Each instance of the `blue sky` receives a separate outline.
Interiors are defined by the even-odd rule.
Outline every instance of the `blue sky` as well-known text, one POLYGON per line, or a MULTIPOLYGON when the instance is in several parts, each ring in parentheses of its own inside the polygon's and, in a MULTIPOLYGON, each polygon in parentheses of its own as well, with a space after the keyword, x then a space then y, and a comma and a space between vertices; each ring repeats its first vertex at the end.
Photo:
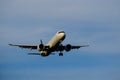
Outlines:
MULTIPOLYGON (((120 2, 119 0, 58 0, 60 1, 54 0, 1 0, 0 3, 0 60, 0 80, 27 80, 25 79, 32 80, 70 80, 108 80, 119 80, 120 78, 120 40, 120 2), (49 56, 44 58, 39 56, 28 56, 27 54, 31 50, 22 49, 15 47, 8 46, 8 43, 12 43, 35 44, 39 44, 41 38, 46 44, 50 39, 58 30, 64 30, 67 36, 63 44, 72 43, 70 44, 79 45, 88 44, 91 46, 86 48, 82 48, 78 50, 73 50, 70 52, 64 52, 64 57, 59 57, 58 54, 49 56)), ((32 51, 35 52, 37 51, 32 51)))

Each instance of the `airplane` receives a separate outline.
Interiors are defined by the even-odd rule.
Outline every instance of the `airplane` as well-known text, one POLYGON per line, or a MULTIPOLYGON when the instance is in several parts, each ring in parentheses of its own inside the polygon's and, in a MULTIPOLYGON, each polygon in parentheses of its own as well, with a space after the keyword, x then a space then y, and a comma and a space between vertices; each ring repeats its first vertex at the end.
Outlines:
POLYGON ((49 55, 54 53, 52 52, 56 52, 54 51, 58 52, 59 50, 59 53, 60 51, 59 56, 63 56, 63 53, 61 53, 65 50, 67 52, 68 52, 72 49, 78 49, 82 47, 88 47, 89 45, 76 46, 70 45, 72 44, 62 45, 62 41, 65 39, 66 35, 64 31, 58 31, 48 43, 49 44, 43 44, 42 40, 40 40, 41 43, 37 45, 33 45, 19 44, 8 44, 11 46, 17 46, 22 48, 31 49, 31 50, 34 49, 38 50, 39 53, 27 53, 30 55, 41 55, 43 57, 49 56, 49 55))

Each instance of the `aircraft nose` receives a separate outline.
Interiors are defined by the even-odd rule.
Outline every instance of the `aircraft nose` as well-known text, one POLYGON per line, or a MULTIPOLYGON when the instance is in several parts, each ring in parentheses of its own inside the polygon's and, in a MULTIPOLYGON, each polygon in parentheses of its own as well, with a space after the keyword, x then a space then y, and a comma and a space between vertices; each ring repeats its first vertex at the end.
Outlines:
POLYGON ((59 35, 62 40, 64 40, 66 36, 65 33, 60 33, 59 35))
POLYGON ((64 31, 61 31, 57 32, 58 34, 61 33, 66 33, 64 31))
POLYGON ((59 35, 63 37, 64 35, 65 37, 65 33, 59 33, 59 35))

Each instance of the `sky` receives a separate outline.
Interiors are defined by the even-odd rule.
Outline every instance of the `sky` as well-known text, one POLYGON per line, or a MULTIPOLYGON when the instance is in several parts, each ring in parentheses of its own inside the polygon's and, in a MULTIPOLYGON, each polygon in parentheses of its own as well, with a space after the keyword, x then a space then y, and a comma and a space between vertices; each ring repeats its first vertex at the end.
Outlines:
MULTIPOLYGON (((120 0, 1 0, 0 3, 0 80, 38 80, 120 80, 120 0), (69 52, 64 52, 64 56, 59 58, 58 53, 60 52, 56 52, 56 55, 51 55, 47 57, 35 56, 30 56, 26 54, 32 51, 25 49, 21 49, 17 47, 12 47, 8 45, 9 43, 18 44, 40 44, 40 40, 42 39, 45 45, 58 30, 64 30, 66 33, 66 38, 63 42, 64 45, 68 44, 75 45, 80 45, 89 44, 90 46, 85 48, 81 48, 78 50, 72 50, 69 52)), ((38 52, 33 50, 32 52, 38 52)))

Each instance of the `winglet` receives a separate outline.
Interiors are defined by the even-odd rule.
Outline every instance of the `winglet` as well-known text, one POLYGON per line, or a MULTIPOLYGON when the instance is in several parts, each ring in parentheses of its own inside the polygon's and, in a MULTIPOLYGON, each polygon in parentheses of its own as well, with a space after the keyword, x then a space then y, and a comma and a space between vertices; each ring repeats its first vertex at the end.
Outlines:
POLYGON ((9 44, 7 45, 14 46, 18 46, 14 44, 9 44))
POLYGON ((84 46, 80 46, 83 47, 89 47, 89 45, 82 45, 84 46))
POLYGON ((13 44, 9 44, 7 45, 13 46, 13 44))

